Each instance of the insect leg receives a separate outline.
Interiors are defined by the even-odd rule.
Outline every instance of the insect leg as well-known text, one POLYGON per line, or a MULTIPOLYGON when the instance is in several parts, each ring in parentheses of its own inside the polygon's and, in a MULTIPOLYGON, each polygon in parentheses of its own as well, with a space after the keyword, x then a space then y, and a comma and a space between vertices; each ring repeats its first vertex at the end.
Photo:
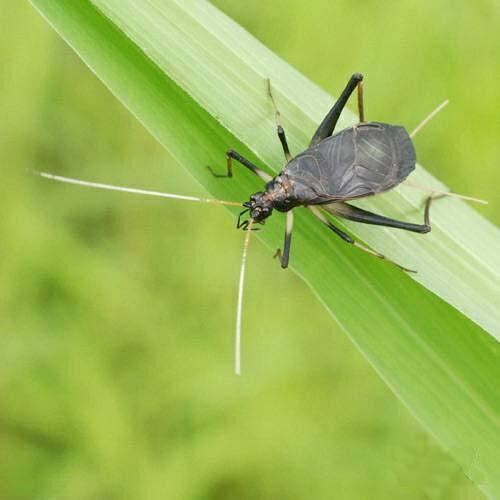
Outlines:
POLYGON ((283 253, 279 247, 274 257, 278 257, 280 259, 281 267, 284 269, 288 267, 289 257, 291 245, 292 232, 293 226, 293 211, 288 211, 287 214, 283 253))
MULTIPOLYGON (((314 135, 311 141, 310 146, 314 145, 332 134, 334 130, 340 115, 349 97, 356 88, 363 79, 363 75, 359 73, 355 73, 351 77, 348 83, 340 96, 337 100, 332 108, 323 120, 314 135)), ((361 115, 362 113, 362 103, 361 105, 361 115)), ((360 119, 364 117, 360 117, 360 119)))
POLYGON ((363 88, 363 82, 362 80, 358 82, 357 86, 358 108, 359 123, 365 123, 364 110, 363 88))
POLYGON ((232 177, 232 160, 234 159, 247 168, 266 182, 272 181, 272 176, 268 174, 238 153, 233 150, 228 150, 226 154, 227 164, 227 174, 219 174, 214 171, 210 166, 206 166, 215 177, 232 177))
POLYGON ((431 229, 428 218, 428 211, 430 206, 430 202, 433 198, 433 195, 427 200, 426 209, 426 213, 425 220, 423 225, 410 223, 393 219, 367 211, 357 207, 348 204, 344 202, 338 202, 323 206, 324 209, 333 214, 347 219, 362 223, 377 225, 401 229, 419 233, 428 233, 431 229))
POLYGON ((338 228, 325 217, 317 207, 312 206, 308 206, 309 210, 322 222, 331 230, 346 242, 358 248, 363 251, 388 262, 405 271, 410 272, 416 272, 416 271, 406 268, 389 259, 381 253, 375 251, 368 248, 356 241, 343 231, 338 228))
POLYGON ((288 146, 286 137, 285 132, 280 122, 280 113, 276 105, 272 92, 271 87, 271 83, 270 79, 267 79, 268 85, 268 93, 273 104, 275 111, 275 117, 278 137, 281 143, 284 153, 285 157, 288 162, 292 160, 293 158, 291 154, 288 146))

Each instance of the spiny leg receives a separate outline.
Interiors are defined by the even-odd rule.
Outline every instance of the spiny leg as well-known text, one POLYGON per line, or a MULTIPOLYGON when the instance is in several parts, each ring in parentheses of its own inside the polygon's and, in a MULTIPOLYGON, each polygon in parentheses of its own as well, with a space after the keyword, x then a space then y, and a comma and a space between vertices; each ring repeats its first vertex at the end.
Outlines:
POLYGON ((410 223, 393 219, 367 211, 344 202, 336 202, 329 205, 324 205, 323 208, 334 215, 338 216, 361 223, 377 225, 401 229, 418 233, 428 233, 431 229, 429 222, 428 212, 433 195, 427 200, 424 225, 410 223))
POLYGON ((389 259, 381 253, 377 252, 366 247, 353 239, 347 234, 338 228, 325 217, 317 207, 312 206, 308 206, 309 210, 322 222, 331 230, 346 242, 352 245, 369 254, 386 261, 407 272, 415 273, 416 271, 407 268, 389 259))
POLYGON ((275 102, 272 92, 271 87, 271 83, 270 79, 267 79, 268 85, 268 93, 274 107, 275 111, 275 117, 278 137, 281 143, 284 153, 286 159, 289 163, 293 159, 288 146, 286 137, 285 132, 280 122, 280 113, 275 102))
POLYGON ((210 166, 206 166, 215 177, 227 177, 231 178, 233 176, 232 169, 232 160, 234 159, 247 168, 266 182, 272 181, 272 176, 268 174, 237 152, 233 150, 229 150, 226 152, 227 166, 227 174, 219 174, 214 171, 210 166))
POLYGON ((288 267, 289 257, 290 253, 291 243, 293 224, 293 212, 289 211, 287 214, 285 234, 284 241, 283 254, 280 248, 278 248, 274 256, 280 258, 281 267, 284 269, 288 267))
MULTIPOLYGON (((323 120, 314 135, 309 146, 313 146, 332 134, 342 111, 347 101, 354 90, 358 87, 358 93, 359 91, 358 85, 363 79, 363 75, 359 73, 355 73, 351 77, 345 88, 337 100, 332 108, 323 120)), ((362 103, 361 106, 361 114, 363 114, 362 109, 362 103)))

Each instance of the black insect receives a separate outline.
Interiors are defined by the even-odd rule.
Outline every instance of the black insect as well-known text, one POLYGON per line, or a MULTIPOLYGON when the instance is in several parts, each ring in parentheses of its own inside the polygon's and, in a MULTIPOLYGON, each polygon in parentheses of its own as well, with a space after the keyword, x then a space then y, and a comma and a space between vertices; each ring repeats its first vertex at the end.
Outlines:
MULTIPOLYGON (((232 161, 236 160, 266 182, 265 191, 255 193, 242 205, 246 208, 238 217, 237 227, 248 231, 245 239, 239 283, 236 325, 236 355, 235 372, 240 373, 241 319, 245 263, 251 231, 256 223, 263 224, 274 209, 287 213, 286 227, 283 253, 279 248, 276 254, 280 259, 282 268, 288 267, 293 224, 293 208, 304 205, 332 231, 346 242, 382 259, 390 260, 357 242, 327 219, 318 207, 325 209, 333 215, 358 222, 397 228, 420 233, 430 232, 429 212, 432 199, 439 196, 452 195, 475 201, 482 201, 473 198, 432 190, 425 204, 424 224, 413 224, 388 218, 350 205, 347 201, 359 199, 387 191, 401 183, 415 168, 416 157, 411 137, 425 125, 448 101, 439 106, 410 135, 403 127, 382 123, 364 121, 362 90, 362 75, 357 73, 352 76, 343 92, 314 134, 308 149, 295 157, 291 156, 284 131, 279 121, 279 113, 275 104, 277 131, 287 162, 282 171, 274 178, 233 150, 227 151, 227 174, 223 175, 212 172, 216 177, 232 177, 232 161), (349 97, 358 88, 358 106, 360 123, 332 135, 340 115, 349 97), (251 219, 241 220, 248 212, 251 219)), ((184 200, 242 207, 240 202, 217 200, 130 188, 73 179, 37 171, 40 176, 58 181, 92 187, 184 200)), ((269 81, 269 96, 274 103, 269 81)), ((403 270, 410 270, 390 261, 403 270)))
MULTIPOLYGON (((287 213, 287 219, 283 253, 278 250, 282 268, 288 267, 293 221, 292 209, 299 206, 305 206, 337 235, 345 241, 382 259, 386 257, 361 245, 332 223, 318 210, 318 206, 339 217, 363 223, 397 228, 419 233, 428 233, 431 229, 428 214, 433 195, 427 199, 424 216, 424 224, 414 224, 388 218, 350 205, 347 201, 367 197, 390 190, 402 182, 415 169, 416 155, 410 136, 404 127, 377 122, 365 122, 363 114, 362 74, 354 73, 344 90, 313 136, 308 149, 295 157, 291 156, 283 127, 279 123, 279 113, 276 109, 277 131, 287 162, 282 171, 273 178, 234 150, 227 151, 227 176, 232 178, 232 163, 233 159, 249 169, 266 182, 265 190, 254 194, 242 205, 247 208, 239 216, 237 227, 247 230, 250 220, 241 221, 241 217, 248 212, 253 223, 263 224, 274 210, 287 213), (332 135, 340 115, 349 97, 358 88, 358 103, 360 123, 332 135)), ((395 264, 406 271, 410 270, 395 264)))

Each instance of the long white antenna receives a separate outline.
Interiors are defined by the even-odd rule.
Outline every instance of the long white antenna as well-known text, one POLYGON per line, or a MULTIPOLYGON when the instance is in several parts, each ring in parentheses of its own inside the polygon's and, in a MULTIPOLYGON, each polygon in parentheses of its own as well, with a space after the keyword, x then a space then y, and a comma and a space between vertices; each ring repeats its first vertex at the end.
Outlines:
POLYGON ((445 196, 449 196, 459 198, 466 200, 483 204, 488 204, 487 200, 476 198, 465 195, 459 194, 449 191, 437 190, 431 187, 427 187, 414 182, 412 181, 406 180, 400 185, 413 188, 428 192, 432 194, 432 195, 436 194, 445 196))
POLYGON ((242 258, 240 271, 238 293, 237 312, 236 323, 235 346, 235 371, 236 375, 241 375, 241 330, 242 308, 244 284, 246 261, 248 250, 253 221, 251 218, 246 229, 247 231, 244 242, 242 258))
POLYGON ((152 196, 177 199, 189 201, 194 201, 224 205, 235 206, 241 206, 241 202, 235 202, 189 196, 161 192, 125 187, 86 181, 65 177, 44 172, 33 171, 38 175, 45 178, 60 182, 79 185, 93 188, 111 190, 131 193, 152 196))
POLYGON ((442 103, 429 114, 409 135, 411 139, 412 138, 435 116, 449 103, 449 100, 446 100, 442 103))
MULTIPOLYGON (((436 194, 446 196, 450 196, 459 198, 475 202, 484 204, 488 204, 488 201, 468 196, 446 191, 438 190, 415 183, 411 181, 406 180, 401 184, 405 186, 411 187, 436 194)), ((449 100, 446 100, 437 107, 425 118, 420 123, 410 134, 410 138, 412 138, 433 118, 445 107, 449 104, 449 100)))

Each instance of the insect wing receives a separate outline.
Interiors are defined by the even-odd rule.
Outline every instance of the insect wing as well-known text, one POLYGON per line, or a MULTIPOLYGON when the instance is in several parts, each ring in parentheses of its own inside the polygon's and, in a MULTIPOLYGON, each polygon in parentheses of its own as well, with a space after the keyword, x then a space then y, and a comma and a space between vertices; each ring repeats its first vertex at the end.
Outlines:
POLYGON ((317 196, 313 199, 306 201, 310 204, 325 203, 325 201, 346 200, 368 196, 389 190, 404 180, 415 167, 416 157, 414 148, 408 133, 403 127, 374 122, 370 122, 346 129, 328 138, 297 156, 286 168, 286 172, 293 180, 296 185, 307 186, 317 196))

